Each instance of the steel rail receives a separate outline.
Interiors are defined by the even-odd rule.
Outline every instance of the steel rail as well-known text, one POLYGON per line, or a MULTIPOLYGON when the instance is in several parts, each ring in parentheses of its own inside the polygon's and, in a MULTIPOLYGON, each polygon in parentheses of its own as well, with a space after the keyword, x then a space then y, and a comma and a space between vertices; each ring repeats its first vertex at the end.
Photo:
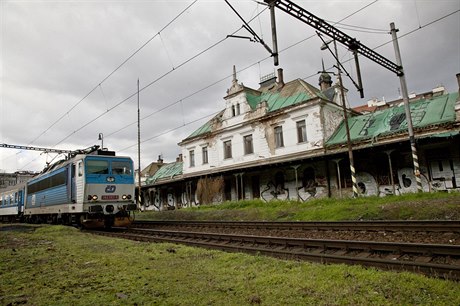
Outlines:
POLYGON ((190 227, 227 228, 262 229, 291 229, 314 230, 320 230, 375 231, 411 231, 434 232, 460 232, 460 220, 452 221, 434 221, 428 220, 406 221, 349 221, 330 221, 332 222, 316 221, 303 222, 299 221, 276 222, 262 221, 180 221, 168 220, 166 221, 134 221, 133 227, 151 228, 159 226, 190 227))
POLYGON ((286 258, 295 258, 324 263, 335 263, 358 264, 366 266, 374 266, 387 269, 406 270, 449 279, 460 280, 460 246, 454 245, 373 242, 367 241, 329 240, 259 236, 222 234, 195 232, 142 229, 137 229, 120 232, 94 232, 98 234, 141 241, 170 242, 234 252, 243 252, 254 253, 286 258), (439 258, 441 263, 430 262, 439 258))

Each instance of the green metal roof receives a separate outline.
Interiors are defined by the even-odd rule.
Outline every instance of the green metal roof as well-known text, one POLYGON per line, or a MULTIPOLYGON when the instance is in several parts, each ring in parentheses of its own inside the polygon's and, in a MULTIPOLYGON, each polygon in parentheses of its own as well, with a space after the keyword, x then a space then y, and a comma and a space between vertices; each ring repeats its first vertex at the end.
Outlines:
POLYGON ((221 111, 210 120, 201 126, 186 138, 187 139, 192 138, 196 136, 204 134, 212 131, 212 121, 222 117, 224 111, 225 110, 221 111))
MULTIPOLYGON (((357 141, 374 138, 378 136, 384 136, 407 131, 407 124, 404 105, 397 106, 371 113, 348 118, 348 122, 350 130, 350 135, 351 141, 357 141)), ((409 103, 410 107, 413 125, 414 129, 417 129, 434 125, 438 125, 455 121, 455 112, 454 107, 459 93, 451 93, 429 99, 425 99, 409 103)), ((341 144, 346 142, 346 131, 343 121, 327 142, 326 146, 341 144)))
POLYGON ((267 102, 269 112, 275 111, 287 107, 318 97, 325 98, 318 89, 303 81, 304 80, 297 79, 284 85, 280 90, 275 87, 273 90, 264 91, 257 95, 257 90, 255 93, 248 91, 245 92, 247 101, 251 108, 255 109, 259 103, 263 101, 267 102))
POLYGON ((282 94, 277 92, 267 92, 262 94, 259 96, 253 95, 249 93, 246 93, 246 97, 248 102, 252 109, 255 109, 260 102, 266 101, 268 105, 268 112, 274 111, 308 100, 313 97, 307 93, 303 92, 298 93, 291 96, 282 96, 282 94))
POLYGON ((190 135, 186 138, 192 138, 199 135, 207 133, 211 131, 211 121, 208 121, 196 130, 190 135))
MULTIPOLYGON (((258 104, 266 100, 268 107, 268 112, 271 112, 300 103, 304 102, 313 98, 320 97, 324 99, 327 97, 316 88, 300 79, 298 79, 287 83, 280 89, 276 86, 269 90, 263 91, 259 91, 248 88, 243 89, 246 99, 252 110, 256 109, 258 104)), ((212 125, 211 123, 213 119, 222 115, 224 111, 223 111, 196 130, 185 139, 187 139, 195 137, 212 131, 212 125)))
POLYGON ((174 177, 182 174, 183 166, 183 162, 175 162, 167 164, 166 164, 160 168, 158 170, 154 175, 146 179, 146 184, 152 184, 159 180, 164 179, 171 179, 174 177))

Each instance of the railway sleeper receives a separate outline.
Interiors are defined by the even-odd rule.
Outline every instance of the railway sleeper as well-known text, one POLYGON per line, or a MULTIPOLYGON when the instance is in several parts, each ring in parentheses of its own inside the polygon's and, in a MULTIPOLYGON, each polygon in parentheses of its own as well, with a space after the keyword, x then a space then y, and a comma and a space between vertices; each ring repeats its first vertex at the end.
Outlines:
POLYGON ((414 261, 421 262, 427 263, 432 261, 433 259, 433 257, 431 256, 426 256, 420 255, 422 256, 418 256, 414 259, 416 260, 414 261))

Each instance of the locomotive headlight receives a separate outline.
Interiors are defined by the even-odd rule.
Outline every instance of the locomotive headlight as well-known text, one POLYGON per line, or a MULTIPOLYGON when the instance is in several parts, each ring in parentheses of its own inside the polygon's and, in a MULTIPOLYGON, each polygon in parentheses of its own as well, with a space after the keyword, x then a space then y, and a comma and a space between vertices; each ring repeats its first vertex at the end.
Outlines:
POLYGON ((126 195, 122 195, 122 199, 125 200, 127 199, 127 196, 126 195))
POLYGON ((93 195, 92 198, 93 202, 94 201, 98 200, 98 196, 97 195, 93 195))
POLYGON ((128 196, 127 196, 128 201, 129 200, 133 197, 129 194, 128 196))

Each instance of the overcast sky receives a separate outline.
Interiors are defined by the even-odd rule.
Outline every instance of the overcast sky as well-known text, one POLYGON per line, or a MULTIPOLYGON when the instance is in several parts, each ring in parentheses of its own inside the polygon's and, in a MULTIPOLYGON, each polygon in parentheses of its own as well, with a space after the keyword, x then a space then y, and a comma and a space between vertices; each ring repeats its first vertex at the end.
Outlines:
MULTIPOLYGON (((173 161, 181 151, 177 144, 224 107, 224 97, 231 84, 232 65, 236 65, 239 83, 257 89, 261 76, 274 72, 273 60, 263 46, 245 39, 225 38, 239 29, 235 35, 250 36, 237 16, 223 0, 127 1, 84 0, 78 1, 0 0, 1 85, 0 90, 0 143, 46 147, 74 150, 101 143, 98 139, 99 132, 104 134, 104 146, 120 155, 132 156, 137 166, 137 79, 140 83, 141 137, 141 168, 145 167, 161 155, 166 162, 173 161)), ((399 41, 409 92, 424 92, 442 84, 450 93, 458 90, 456 75, 460 70, 460 0, 453 0, 307 1, 293 1, 315 15, 337 26, 346 33, 390 60, 396 61, 389 31, 389 22, 394 22, 399 30, 399 41)), ((322 58, 327 69, 332 67, 334 60, 328 52, 319 50, 322 44, 312 28, 277 9, 276 14, 281 66, 286 81, 300 78, 317 87, 322 58)), ((360 99, 350 80, 344 79, 351 105, 358 106, 375 97, 389 101, 398 97, 400 84, 396 75, 366 58, 360 57, 365 99, 360 99)), ((0 148, 0 171, 11 172, 21 170, 39 171, 57 155, 0 148)), ((246 21, 252 19, 251 26, 271 47, 270 16, 264 5, 248 0, 229 0, 246 21)), ((339 47, 339 56, 350 73, 356 75, 350 52, 345 47, 339 47)))

